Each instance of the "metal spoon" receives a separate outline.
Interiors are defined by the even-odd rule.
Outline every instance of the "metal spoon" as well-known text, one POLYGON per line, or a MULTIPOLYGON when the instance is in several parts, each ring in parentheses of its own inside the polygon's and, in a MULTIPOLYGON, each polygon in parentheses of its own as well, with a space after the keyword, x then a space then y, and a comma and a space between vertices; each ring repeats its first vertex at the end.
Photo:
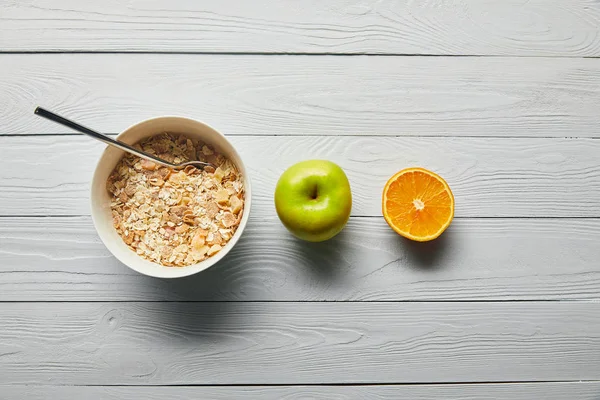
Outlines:
POLYGON ((169 162, 135 148, 123 142, 114 139, 85 127, 40 107, 37 107, 34 112, 36 114, 52 121, 63 125, 87 135, 106 144, 111 145, 142 158, 170 168, 181 169, 191 165, 197 168, 202 169, 206 167, 216 168, 213 164, 199 161, 191 161, 177 164, 169 162))

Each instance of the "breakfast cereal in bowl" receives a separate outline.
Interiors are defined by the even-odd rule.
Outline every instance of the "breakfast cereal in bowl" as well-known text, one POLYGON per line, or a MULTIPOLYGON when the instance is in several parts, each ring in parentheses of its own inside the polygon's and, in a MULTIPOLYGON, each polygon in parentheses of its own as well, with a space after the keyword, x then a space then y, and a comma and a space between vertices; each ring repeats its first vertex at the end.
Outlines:
POLYGON ((202 168, 188 166, 182 169, 172 169, 110 147, 104 151, 95 173, 92 184, 92 215, 96 229, 107 248, 121 261, 133 269, 147 275, 166 278, 186 276, 206 269, 221 259, 237 242, 246 224, 250 207, 250 187, 242 161, 232 145, 219 133, 201 122, 179 117, 160 117, 137 124, 122 133, 118 138, 147 153, 175 164, 190 161, 203 161, 213 165, 202 168))
POLYGON ((107 189, 111 195, 111 208, 114 227, 127 245, 140 256, 165 266, 183 267, 202 261, 220 251, 234 234, 242 218, 244 202, 244 189, 242 177, 235 165, 209 145, 181 134, 164 133, 147 139, 137 144, 141 150, 171 162, 179 163, 194 160, 209 162, 217 167, 200 169, 192 166, 177 171, 140 158, 130 154, 124 156, 108 178, 107 189))

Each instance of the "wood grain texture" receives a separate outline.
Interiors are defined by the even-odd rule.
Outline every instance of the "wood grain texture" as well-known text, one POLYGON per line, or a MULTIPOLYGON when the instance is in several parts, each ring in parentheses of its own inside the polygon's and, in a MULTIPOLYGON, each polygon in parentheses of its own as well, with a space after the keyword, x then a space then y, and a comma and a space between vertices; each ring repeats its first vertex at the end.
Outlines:
POLYGON ((148 387, 130 387, 18 386, 0 386, 1 393, 9 399, 45 400, 50 399, 106 400, 136 400, 140 399, 151 400, 233 400, 259 399, 264 400, 396 400, 400 399, 423 400, 495 400, 500 399, 523 400, 539 399, 550 400, 597 400, 600 393, 600 382, 578 382, 574 383, 499 384, 483 384, 422 385, 356 386, 314 386, 268 387, 245 386, 239 387, 162 387, 158 386, 148 387))
POLYGON ((600 299, 600 271, 597 266, 600 255, 600 220, 456 220, 446 233, 435 242, 424 244, 408 242, 392 232, 381 218, 352 218, 343 233, 328 242, 312 244, 295 240, 275 218, 252 218, 242 239, 224 260, 209 270, 187 279, 165 280, 149 278, 132 271, 113 258, 97 237, 89 217, 69 218, 0 218, 0 301, 297 301, 384 301, 553 300, 600 299))
POLYGON ((41 105, 103 132, 116 133, 141 120, 159 115, 184 115, 204 120, 228 135, 317 135, 463 136, 600 137, 600 59, 420 57, 345 57, 140 54, 0 54, 0 107, 0 134, 66 133, 72 131, 33 115, 35 105, 41 105))
POLYGON ((437 303, 214 303, 1 303, 0 310, 3 320, 0 326, 0 372, 4 384, 118 385, 127 384, 259 384, 488 382, 568 380, 598 380, 600 374, 600 303, 561 302, 437 303))
MULTIPOLYGON (((287 167, 298 161, 316 158, 332 160, 342 166, 348 175, 353 191, 353 216, 381 216, 381 191, 389 177, 401 169, 417 165, 436 171, 447 180, 456 198, 456 217, 600 217, 600 167, 598 160, 600 141, 591 139, 552 139, 444 138, 362 137, 282 137, 230 137, 248 167, 253 186, 253 213, 266 217, 275 216, 273 197, 276 182, 287 167)), ((103 145, 81 135, 73 136, 2 137, 0 144, 0 215, 87 215, 89 211, 89 183, 103 145)))
POLYGON ((120 2, 116 0, 101 2, 84 2, 73 0, 51 0, 31 2, 4 0, 0 2, 0 49, 6 51, 109 51, 323 53, 418 54, 564 56, 600 56, 600 5, 594 0, 493 0, 485 1, 473 0, 391 1, 311 0, 300 3, 290 0, 271 0, 258 2, 193 0, 120 2))

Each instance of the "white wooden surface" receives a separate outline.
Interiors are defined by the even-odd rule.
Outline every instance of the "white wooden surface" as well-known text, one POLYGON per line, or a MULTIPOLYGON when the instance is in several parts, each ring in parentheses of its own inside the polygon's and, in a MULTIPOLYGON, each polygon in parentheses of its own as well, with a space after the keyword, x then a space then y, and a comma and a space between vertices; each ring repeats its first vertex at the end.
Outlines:
POLYGON ((0 48, 12 51, 113 51, 191 52, 330 53, 481 55, 574 56, 600 56, 600 5, 595 0, 364 0, 360 1, 346 0, 274 0, 252 1, 235 0, 203 1, 187 0, 165 1, 142 0, 125 2, 117 0, 101 1, 55 0, 30 1, 2 0, 0 4, 0 48))
POLYGON ((326 0, 200 1, 182 0, 81 2, 72 0, 0 1, 0 399, 10 399, 342 399, 600 399, 600 33, 600 3, 595 0, 326 0), (180 114, 204 120, 229 136, 251 170, 256 206, 244 237, 227 259, 205 273, 185 280, 167 281, 139 276, 116 261, 101 244, 89 217, 88 184, 102 146, 32 115, 38 103, 104 132, 115 134, 141 119, 162 114, 180 114), (327 243, 300 243, 286 232, 275 215, 271 197, 277 178, 288 165, 307 158, 329 158, 347 171, 354 192, 353 216, 344 232, 327 243), (387 178, 399 169, 416 165, 432 169, 447 179, 456 196, 456 219, 448 231, 436 242, 420 245, 398 238, 380 216, 380 191, 387 178))
POLYGON ((21 218, 2 218, 0 226, 0 296, 0 301, 276 301, 359 301, 570 300, 600 300, 600 245, 600 219, 458 219, 439 241, 426 244, 409 243, 389 234, 389 229, 382 218, 352 218, 345 232, 328 243, 312 244, 298 242, 286 232, 275 216, 257 217, 250 220, 247 232, 229 256, 218 267, 186 280, 160 280, 143 277, 125 268, 111 256, 98 239, 89 217, 21 218))
POLYGON ((271 55, 109 54, 10 54, 0 64, 0 86, 3 92, 0 119, 0 134, 68 133, 68 129, 31 116, 31 108, 38 103, 79 119, 100 131, 116 133, 141 120, 159 115, 190 115, 203 120, 228 135, 330 135, 558 137, 600 137, 600 59, 596 58, 448 57, 305 56, 271 55))
MULTIPOLYGON (((455 212, 457 217, 600 217, 600 141, 595 139, 489 138, 335 137, 238 136, 230 138, 245 161, 254 184, 253 191, 255 212, 275 217, 273 194, 278 177, 287 167, 300 160, 315 158, 329 159, 341 165, 347 172, 353 192, 353 216, 381 216, 381 191, 389 177, 401 169, 410 166, 423 166, 444 176, 458 199, 455 212)), ((0 170, 6 172, 0 176, 0 198, 3 204, 0 215, 87 215, 89 211, 89 184, 97 161, 104 145, 82 136, 37 136, 0 138, 0 170)))
POLYGON ((483 382, 592 380, 600 375, 600 303, 573 302, 419 303, 230 302, 183 303, 0 303, 3 320, 0 330, 1 375, 4 384, 116 385, 133 384, 169 385, 180 384, 305 384, 483 382))

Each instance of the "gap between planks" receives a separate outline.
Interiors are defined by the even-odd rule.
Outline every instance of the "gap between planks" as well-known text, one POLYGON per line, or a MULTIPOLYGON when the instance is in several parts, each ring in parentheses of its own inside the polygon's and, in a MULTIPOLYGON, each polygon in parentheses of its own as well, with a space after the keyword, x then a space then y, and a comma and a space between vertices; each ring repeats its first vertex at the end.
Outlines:
POLYGON ((255 388, 266 387, 338 387, 342 386, 361 387, 400 386, 425 386, 438 385, 442 386, 465 385, 519 385, 542 384, 558 384, 581 383, 600 383, 600 380, 533 380, 531 381, 488 381, 456 382, 452 381, 444 382, 404 382, 392 383, 388 382, 376 383, 347 382, 341 383, 284 383, 262 384, 176 384, 162 384, 158 385, 144 384, 107 384, 103 385, 89 384, 46 384, 24 385, 20 384, 6 385, 0 385, 0 389, 4 386, 19 387, 88 387, 93 388, 112 387, 116 388, 121 387, 148 387, 152 388, 167 387, 251 387, 255 388))
POLYGON ((600 303, 600 300, 560 299, 465 299, 431 300, 426 299, 420 300, 347 300, 242 300, 172 300, 166 299, 164 300, 57 300, 0 300, 0 304, 44 304, 48 303, 61 304, 96 304, 100 303, 105 304, 144 304, 175 303, 186 304, 190 303, 207 304, 221 304, 225 303, 234 304, 262 304, 277 303, 281 304, 290 303, 302 304, 313 303, 353 303, 360 304, 364 303, 377 304, 412 303, 444 304, 449 303, 461 304, 468 303, 482 304, 495 303, 564 303, 595 304, 600 303))
POLYGON ((118 55, 137 54, 180 55, 235 56, 290 56, 337 57, 354 57, 358 56, 379 57, 440 57, 475 58, 518 58, 525 59, 529 58, 536 59, 593 59, 600 58, 600 56, 558 56, 536 55, 513 55, 491 54, 444 54, 422 53, 372 53, 368 52, 346 53, 314 52, 222 52, 216 51, 212 52, 190 51, 106 51, 75 50, 39 51, 34 50, 30 51, 26 50, 18 51, 0 51, 0 55, 33 55, 56 54, 114 54, 118 55))
POLYGON ((594 397, 600 387, 600 381, 562 381, 514 383, 456 383, 452 382, 436 384, 376 384, 348 384, 272 385, 216 385, 212 386, 176 384, 168 386, 146 385, 119 386, 115 385, 102 386, 96 385, 49 385, 42 383, 26 386, 21 384, 9 385, 0 385, 0 389, 16 398, 40 399, 55 398, 88 398, 137 399, 144 397, 158 400, 166 398, 189 399, 207 398, 228 400, 233 399, 269 399, 274 400, 306 398, 327 400, 336 399, 385 399, 396 400, 400 398, 410 398, 416 400, 432 400, 441 398, 454 399, 486 399, 509 398, 527 400, 534 398, 541 398, 558 400, 565 398, 587 400, 594 397))

